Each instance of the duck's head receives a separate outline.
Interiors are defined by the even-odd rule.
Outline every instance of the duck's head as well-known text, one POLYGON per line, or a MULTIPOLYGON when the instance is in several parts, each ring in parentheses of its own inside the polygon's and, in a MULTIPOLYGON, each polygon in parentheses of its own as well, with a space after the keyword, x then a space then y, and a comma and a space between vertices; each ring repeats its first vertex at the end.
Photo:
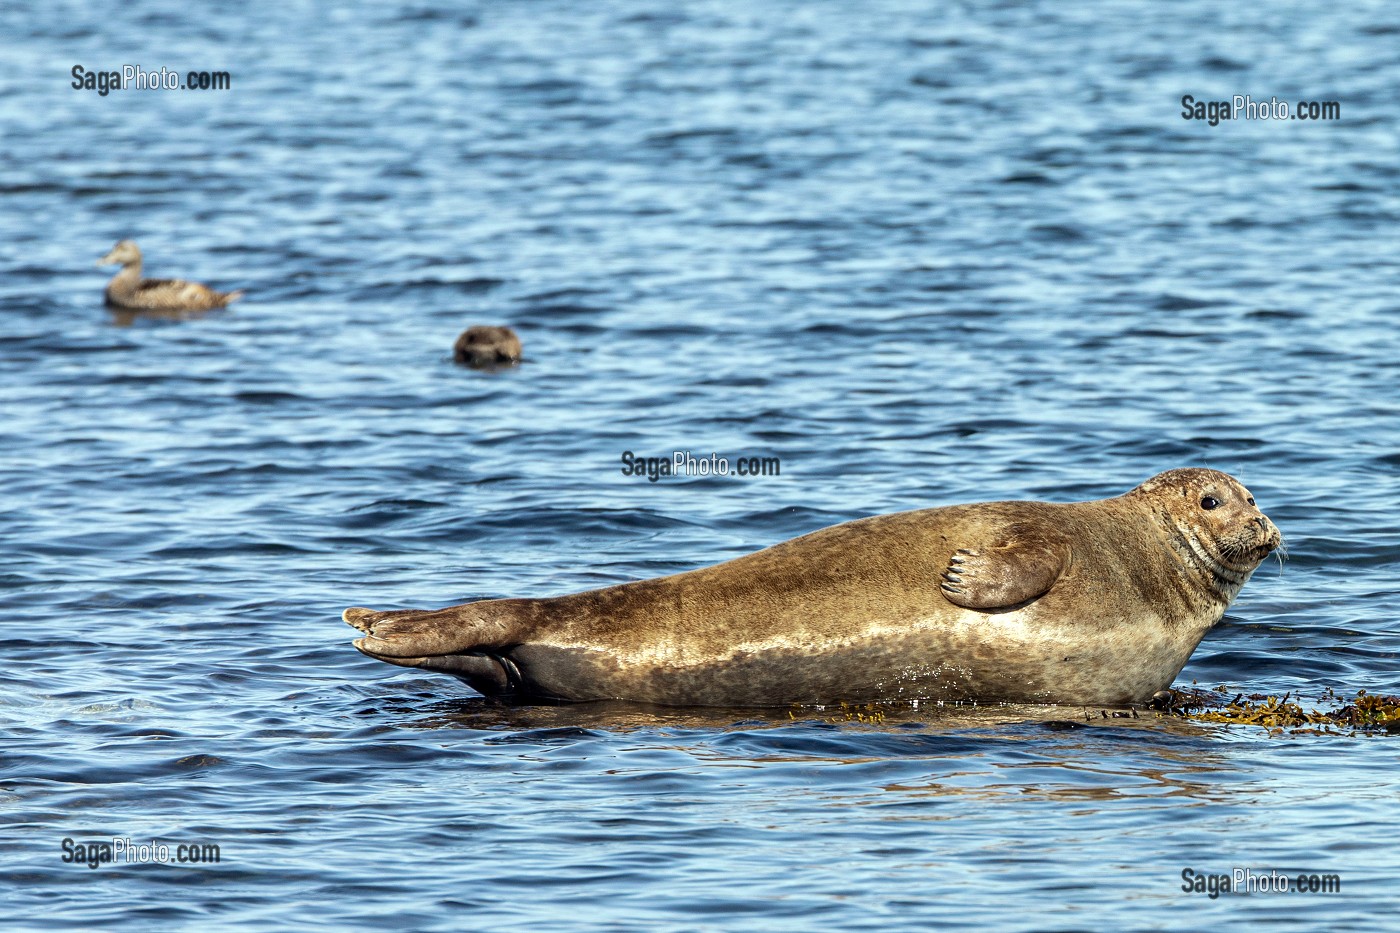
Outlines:
POLYGON ((110 252, 97 262, 98 266, 117 264, 126 265, 141 261, 141 252, 133 240, 125 239, 117 243, 110 252))

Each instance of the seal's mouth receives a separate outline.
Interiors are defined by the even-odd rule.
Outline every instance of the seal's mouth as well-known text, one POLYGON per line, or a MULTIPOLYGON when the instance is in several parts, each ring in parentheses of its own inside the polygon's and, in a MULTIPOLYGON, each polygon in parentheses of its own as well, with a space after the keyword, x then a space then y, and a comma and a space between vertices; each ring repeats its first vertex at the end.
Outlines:
POLYGON ((1277 549, 1279 543, 1273 542, 1269 542, 1252 548, 1245 552, 1245 561, 1249 563, 1257 563, 1261 562, 1271 553, 1277 549))
POLYGON ((1282 548, 1282 537, 1276 526, 1263 517, 1254 520, 1251 524, 1256 533, 1242 540, 1235 540, 1224 543, 1220 549, 1221 555, 1228 563, 1242 567, 1255 567, 1271 553, 1282 548))

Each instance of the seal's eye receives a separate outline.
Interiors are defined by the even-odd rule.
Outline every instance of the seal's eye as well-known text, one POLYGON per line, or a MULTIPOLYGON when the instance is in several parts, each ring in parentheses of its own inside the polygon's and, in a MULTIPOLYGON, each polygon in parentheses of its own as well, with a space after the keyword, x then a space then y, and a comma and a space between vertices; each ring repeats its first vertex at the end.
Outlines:
POLYGON ((1247 503, 1252 506, 1256 505, 1255 500, 1252 496, 1247 498, 1247 503))
POLYGON ((1219 500, 1211 496, 1204 496, 1201 501, 1201 507, 1206 510, 1212 510, 1218 507, 1220 504, 1219 500))

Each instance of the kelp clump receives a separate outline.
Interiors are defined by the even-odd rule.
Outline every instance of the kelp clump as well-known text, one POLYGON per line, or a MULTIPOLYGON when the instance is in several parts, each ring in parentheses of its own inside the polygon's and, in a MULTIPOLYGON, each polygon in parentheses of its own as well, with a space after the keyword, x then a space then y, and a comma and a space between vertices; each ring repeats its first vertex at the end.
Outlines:
MULTIPOLYGON (((1302 734, 1334 734, 1345 731, 1354 734, 1400 733, 1400 696, 1375 694, 1360 690, 1352 700, 1329 710, 1305 710, 1298 701, 1290 701, 1291 693, 1280 697, 1261 694, 1237 694, 1225 703, 1225 687, 1220 687, 1218 692, 1169 690, 1152 705, 1162 715, 1172 715, 1205 722, 1262 726, 1275 735, 1286 731, 1302 734)), ((1322 699, 1335 702, 1343 698, 1329 689, 1322 699)))

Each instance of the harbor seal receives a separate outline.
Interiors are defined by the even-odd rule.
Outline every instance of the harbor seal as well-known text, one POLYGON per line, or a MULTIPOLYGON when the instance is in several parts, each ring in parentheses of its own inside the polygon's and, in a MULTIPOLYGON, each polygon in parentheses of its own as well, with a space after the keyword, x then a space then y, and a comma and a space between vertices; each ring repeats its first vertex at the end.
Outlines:
POLYGON ((509 327, 488 325, 474 325, 465 330, 457 339, 454 345, 454 361, 472 368, 484 369, 516 364, 520 361, 523 351, 521 342, 517 334, 509 327))
POLYGON ((1003 501, 894 513, 838 524, 715 566, 553 598, 492 599, 430 611, 347 609, 342 618, 365 634, 353 644, 379 661, 456 675, 483 694, 570 701, 621 699, 682 706, 764 706, 910 700, 1046 703, 1121 706, 1142 704, 1172 681, 1263 559, 1282 543, 1280 533, 1240 482, 1219 471, 1188 467, 1162 473, 1116 498, 1076 503, 1003 501))

